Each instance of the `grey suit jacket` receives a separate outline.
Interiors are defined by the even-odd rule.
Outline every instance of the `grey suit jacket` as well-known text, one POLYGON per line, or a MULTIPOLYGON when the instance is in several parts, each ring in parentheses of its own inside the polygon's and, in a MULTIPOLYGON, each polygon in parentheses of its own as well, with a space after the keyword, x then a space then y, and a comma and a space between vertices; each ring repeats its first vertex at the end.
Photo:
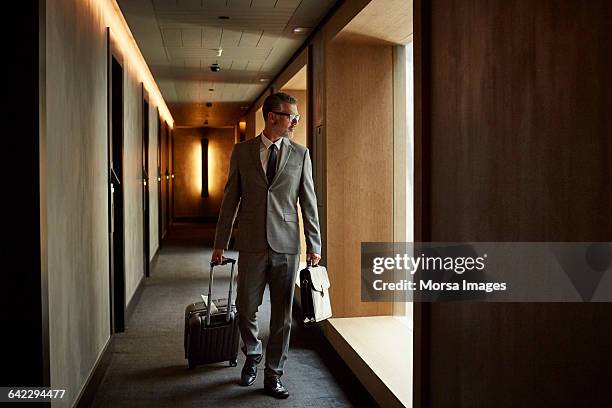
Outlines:
POLYGON ((268 246, 277 253, 300 254, 300 246, 297 205, 299 199, 302 214, 307 252, 321 253, 321 241, 317 208, 317 204, 312 175, 312 165, 307 148, 292 141, 287 138, 283 138, 281 161, 274 179, 270 187, 261 164, 260 153, 261 136, 249 140, 235 145, 231 157, 228 179, 225 188, 216 231, 214 247, 227 249, 233 225, 237 215, 239 219, 237 246, 238 251, 255 252, 264 251, 268 246))

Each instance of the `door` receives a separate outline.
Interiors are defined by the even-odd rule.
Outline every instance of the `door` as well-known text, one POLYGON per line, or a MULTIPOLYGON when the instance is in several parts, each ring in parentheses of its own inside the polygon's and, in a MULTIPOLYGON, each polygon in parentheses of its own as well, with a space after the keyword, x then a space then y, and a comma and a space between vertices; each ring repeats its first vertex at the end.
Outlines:
POLYGON ((157 227, 158 233, 158 248, 161 249, 162 245, 162 235, 163 225, 162 214, 163 214, 162 191, 162 141, 161 143, 162 123, 161 118, 159 112, 159 108, 157 108, 157 182, 157 194, 158 198, 157 205, 157 217, 158 223, 157 227))
POLYGON ((167 122, 164 122, 165 136, 165 168, 166 185, 165 194, 165 219, 164 230, 166 233, 170 224, 170 190, 171 182, 170 159, 170 141, 169 128, 167 122))
POLYGON ((142 188, 143 216, 143 257, 144 273, 145 277, 150 277, 150 229, 149 206, 149 120, 149 109, 148 96, 144 88, 144 84, 142 84, 143 115, 142 132, 142 161, 143 165, 142 174, 143 184, 142 188))
POLYGON ((107 31, 109 52, 108 61, 108 82, 109 86, 108 95, 108 138, 109 196, 108 200, 109 214, 109 249, 110 313, 110 328, 111 334, 125 331, 125 302, 126 298, 125 289, 124 254, 124 216, 123 205, 124 201, 123 180, 123 69, 119 59, 113 55, 109 32, 107 31))

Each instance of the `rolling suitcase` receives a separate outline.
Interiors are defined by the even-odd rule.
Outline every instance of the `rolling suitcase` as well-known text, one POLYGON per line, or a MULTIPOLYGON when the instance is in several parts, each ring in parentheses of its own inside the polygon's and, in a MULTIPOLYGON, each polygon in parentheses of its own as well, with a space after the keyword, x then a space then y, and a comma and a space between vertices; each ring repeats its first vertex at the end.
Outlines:
POLYGON ((226 361, 233 367, 237 365, 237 360, 239 340, 239 333, 236 315, 236 307, 231 303, 235 259, 224 258, 220 265, 231 263, 231 269, 228 299, 212 300, 213 271, 215 264, 211 263, 208 295, 207 302, 200 302, 188 305, 185 311, 185 332, 184 337, 185 357, 188 361, 188 366, 191 370, 198 365, 217 362, 226 361))

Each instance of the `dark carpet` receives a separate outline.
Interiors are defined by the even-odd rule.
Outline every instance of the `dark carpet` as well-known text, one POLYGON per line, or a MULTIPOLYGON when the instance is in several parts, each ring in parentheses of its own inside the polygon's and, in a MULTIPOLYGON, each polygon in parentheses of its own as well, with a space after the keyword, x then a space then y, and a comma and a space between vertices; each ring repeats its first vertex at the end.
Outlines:
MULTIPOLYGON (((374 401, 335 352, 317 327, 303 327, 296 318, 299 311, 294 307, 296 314, 292 328, 290 351, 282 380, 292 396, 285 400, 277 400, 263 393, 263 361, 259 367, 259 376, 252 387, 242 387, 237 384, 245 357, 240 352, 237 367, 229 367, 227 362, 201 366, 188 371, 183 349, 184 313, 185 305, 200 300, 200 294, 207 294, 209 266, 214 226, 202 224, 175 224, 170 229, 151 271, 151 276, 145 280, 141 297, 129 321, 125 332, 116 335, 111 362, 94 400, 93 407, 278 407, 325 407, 376 406, 374 401)), ((213 297, 226 297, 229 280, 229 267, 217 267, 215 271, 213 297)), ((265 345, 267 341, 270 310, 267 288, 263 303, 259 310, 260 336, 265 345)), ((225 256, 237 256, 236 252, 229 251, 225 256)))

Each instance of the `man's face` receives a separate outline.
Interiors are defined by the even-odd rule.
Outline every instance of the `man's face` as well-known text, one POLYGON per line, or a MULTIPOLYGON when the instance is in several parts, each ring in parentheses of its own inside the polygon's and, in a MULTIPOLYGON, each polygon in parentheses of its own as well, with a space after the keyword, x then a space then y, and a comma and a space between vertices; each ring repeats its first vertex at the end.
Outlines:
POLYGON ((292 138, 294 129, 298 123, 298 119, 294 117, 291 121, 292 115, 298 115, 297 106, 289 103, 282 103, 282 109, 276 113, 274 113, 276 123, 274 126, 274 130, 279 134, 284 137, 292 138))

